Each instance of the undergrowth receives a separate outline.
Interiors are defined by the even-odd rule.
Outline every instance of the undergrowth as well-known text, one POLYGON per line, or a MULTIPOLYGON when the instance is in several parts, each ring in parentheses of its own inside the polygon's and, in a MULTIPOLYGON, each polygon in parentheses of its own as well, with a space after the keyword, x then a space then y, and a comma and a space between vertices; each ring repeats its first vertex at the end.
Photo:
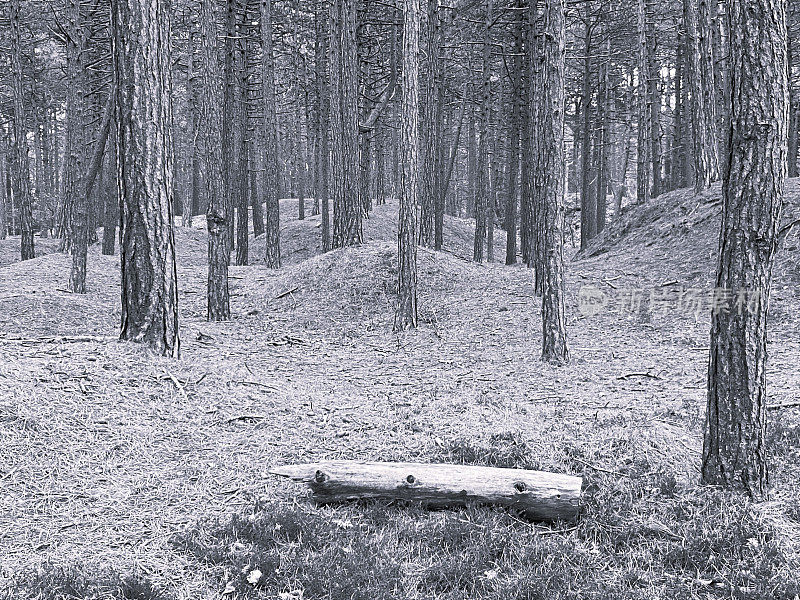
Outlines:
MULTIPOLYGON (((647 599, 730 598, 740 600, 796 600, 800 595, 800 567, 780 525, 797 517, 787 508, 780 521, 766 517, 760 507, 717 489, 683 484, 668 472, 632 460, 625 473, 587 472, 584 508, 577 523, 543 526, 523 521, 508 511, 476 506, 446 511, 431 511, 416 505, 367 502, 333 507, 262 500, 224 519, 203 520, 171 537, 170 546, 210 582, 212 596, 232 600, 380 600, 422 598, 449 600, 647 599)), ((98 599, 171 600, 174 596, 141 574, 97 573, 77 567, 61 568, 47 564, 18 578, 25 597, 46 600, 98 599)), ((522 468, 538 468, 534 450, 517 434, 501 433, 480 441, 459 439, 438 445, 429 458, 457 463, 522 468)), ((772 427, 768 447, 773 461, 782 461, 796 453, 800 442, 797 426, 772 427)), ((563 459, 574 460, 577 450, 567 447, 563 459)))
POLYGON ((0 591, 0 598, 7 600, 26 598, 38 600, 112 600, 174 600, 174 595, 153 582, 149 577, 135 571, 127 573, 111 572, 107 570, 98 572, 86 565, 61 566, 46 563, 16 578, 14 590, 0 591))
MULTIPOLYGON (((555 524, 552 529, 526 523, 507 511, 473 506, 460 510, 431 512, 417 506, 370 503, 329 507, 258 501, 250 510, 221 521, 203 522, 173 537, 173 547, 209 568, 217 578, 219 589, 235 599, 269 599, 389 600, 399 598, 474 599, 496 600, 519 599, 599 598, 629 600, 644 598, 717 598, 795 600, 800 593, 800 571, 787 552, 774 522, 763 518, 758 507, 717 489, 680 485, 670 473, 634 470, 623 475, 601 474, 589 476, 585 507, 577 524, 555 524)), ((530 448, 515 435, 494 435, 485 445, 460 440, 440 448, 435 458, 449 457, 453 462, 524 468, 536 467, 530 448)))

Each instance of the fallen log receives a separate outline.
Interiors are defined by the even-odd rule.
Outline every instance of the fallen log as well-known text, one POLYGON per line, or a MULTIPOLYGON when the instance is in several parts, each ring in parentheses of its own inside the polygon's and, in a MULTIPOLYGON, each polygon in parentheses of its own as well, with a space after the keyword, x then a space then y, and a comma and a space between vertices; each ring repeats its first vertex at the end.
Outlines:
POLYGON ((279 466, 271 469, 269 473, 309 484, 317 502, 326 503, 363 499, 374 499, 416 501, 432 507, 464 506, 468 503, 498 505, 511 508, 529 519, 539 521, 570 521, 578 515, 582 486, 582 477, 531 470, 445 464, 387 463, 339 461, 279 466))

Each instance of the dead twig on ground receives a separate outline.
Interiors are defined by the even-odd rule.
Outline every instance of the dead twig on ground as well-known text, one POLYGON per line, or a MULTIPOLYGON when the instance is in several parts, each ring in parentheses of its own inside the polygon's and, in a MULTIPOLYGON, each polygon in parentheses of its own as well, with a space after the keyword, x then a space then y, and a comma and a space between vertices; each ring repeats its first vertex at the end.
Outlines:
POLYGON ((792 408, 796 408, 800 407, 800 401, 793 401, 795 402, 790 402, 768 405, 767 408, 769 410, 776 410, 792 408))
POLYGON ((293 293, 294 292, 299 290, 299 286, 297 286, 293 288, 285 291, 279 294, 272 299, 280 299, 293 293))
POLYGON ((648 372, 634 372, 623 375, 617 377, 618 380, 626 380, 633 377, 641 377, 650 378, 658 380, 663 379, 659 376, 648 372))

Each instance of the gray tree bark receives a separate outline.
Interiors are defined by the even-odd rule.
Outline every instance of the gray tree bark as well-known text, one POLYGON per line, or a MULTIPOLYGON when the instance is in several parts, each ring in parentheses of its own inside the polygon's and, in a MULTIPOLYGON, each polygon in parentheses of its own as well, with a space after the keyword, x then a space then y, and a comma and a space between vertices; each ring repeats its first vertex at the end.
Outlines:
POLYGON ((217 42, 217 0, 200 0, 201 88, 200 111, 201 137, 203 145, 203 182, 207 204, 206 219, 209 238, 207 296, 208 320, 221 321, 230 319, 230 304, 228 274, 229 250, 228 241, 229 237, 230 209, 225 197, 222 146, 222 109, 224 96, 220 87, 223 83, 223 75, 219 65, 217 42))
POLYGON ((543 30, 536 40, 538 51, 535 56, 538 62, 533 89, 533 102, 541 108, 534 124, 535 138, 533 147, 536 148, 534 168, 537 184, 534 190, 534 204, 541 207, 537 231, 541 238, 543 287, 542 294, 542 312, 543 334, 542 359, 553 364, 566 364, 570 357, 567 342, 563 273, 564 269, 562 224, 564 220, 564 168, 565 58, 566 54, 564 0, 545 0, 543 10, 543 30))
POLYGON ((265 193, 265 264, 271 268, 281 268, 279 200, 278 187, 279 170, 278 165, 278 142, 273 47, 272 0, 261 0, 260 13, 262 51, 262 93, 264 109, 264 163, 265 175, 264 179, 265 193))
POLYGON ((178 323, 178 301, 173 224, 171 110, 170 12, 168 6, 158 0, 112 0, 112 15, 115 55, 115 78, 118 172, 118 186, 121 208, 121 230, 120 257, 122 281, 121 339, 145 343, 162 355, 178 357, 180 349, 178 323))
POLYGON ((402 70, 401 145, 402 150, 401 169, 400 204, 398 231, 398 252, 399 260, 398 303, 395 321, 395 330, 404 330, 417 327, 417 235, 419 204, 419 73, 419 41, 420 19, 419 0, 404 0, 402 70))
POLYGON ((24 97, 22 57, 21 0, 12 0, 10 17, 11 25, 11 45, 13 112, 13 148, 14 168, 13 189, 16 202, 18 206, 21 237, 21 260, 28 260, 34 258, 32 202, 30 188, 30 172, 24 97))
POLYGON ((758 501, 767 497, 769 483, 765 449, 766 409, 767 314, 773 263, 777 245, 787 171, 788 94, 786 0, 730 0, 730 93, 731 122, 728 159, 723 182, 723 208, 716 285, 724 310, 714 310, 712 318, 707 404, 702 461, 702 480, 706 483, 742 490, 758 501))

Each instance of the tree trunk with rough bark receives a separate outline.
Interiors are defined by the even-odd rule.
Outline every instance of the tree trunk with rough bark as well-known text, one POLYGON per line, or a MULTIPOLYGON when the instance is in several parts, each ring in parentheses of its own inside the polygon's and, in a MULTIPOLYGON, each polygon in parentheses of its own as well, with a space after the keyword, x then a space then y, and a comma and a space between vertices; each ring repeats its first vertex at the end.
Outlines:
POLYGON ((651 160, 652 144, 652 115, 650 103, 651 99, 648 80, 650 72, 650 60, 648 38, 648 11, 648 0, 638 0, 639 63, 638 100, 638 132, 637 155, 637 202, 641 204, 649 201, 652 164, 651 160))
POLYGON ((588 3, 584 5, 587 12, 583 44, 583 59, 582 86, 580 108, 580 125, 576 127, 579 133, 580 140, 581 164, 580 170, 581 174, 580 200, 581 210, 581 249, 585 249, 589 241, 597 235, 596 194, 592 194, 592 183, 593 179, 592 158, 593 119, 592 108, 592 59, 593 27, 589 20, 588 11, 590 7, 588 3))
POLYGON ((651 197, 657 197, 662 193, 663 189, 662 125, 661 121, 662 105, 662 89, 661 66, 658 62, 658 40, 656 32, 654 11, 652 7, 653 0, 648 0, 650 4, 646 28, 648 49, 647 76, 650 116, 650 132, 651 136, 650 143, 650 154, 652 162, 652 184, 651 197))
POLYGON ((482 83, 481 90, 476 173, 477 179, 477 190, 475 212, 476 222, 473 251, 473 261, 478 262, 484 262, 487 221, 487 208, 489 204, 490 185, 489 178, 489 147, 491 100, 491 40, 490 36, 493 19, 493 0, 486 0, 485 15, 483 30, 482 59, 482 83))
POLYGON ((69 289, 74 293, 85 293, 86 262, 88 239, 88 223, 89 199, 86 193, 84 174, 86 160, 88 109, 85 99, 87 95, 84 60, 86 27, 83 17, 80 0, 69 0, 67 7, 66 77, 67 83, 66 135, 67 139, 65 205, 69 219, 67 230, 69 238, 67 242, 72 258, 69 282, 69 289))
POLYGON ((18 207, 21 236, 21 260, 28 260, 34 258, 33 224, 29 158, 24 97, 22 55, 21 0, 12 0, 10 17, 11 25, 11 46, 13 113, 13 162, 14 166, 13 189, 15 201, 18 207))
POLYGON ((728 160, 723 183, 723 211, 715 291, 720 309, 713 311, 709 362, 707 407, 702 463, 702 482, 745 491, 755 500, 765 499, 768 493, 767 450, 765 446, 767 393, 766 385, 767 337, 767 315, 774 257, 777 248, 787 166, 788 103, 786 0, 730 0, 730 81, 729 100, 731 119, 728 160))
POLYGON ((696 0, 684 0, 683 4, 687 43, 687 81, 689 85, 693 148, 695 188, 698 192, 709 187, 719 179, 719 166, 716 135, 713 66, 711 52, 710 28, 708 24, 701 21, 696 0))
POLYGON ((315 67, 316 92, 318 96, 317 117, 316 115, 317 143, 315 149, 315 160, 317 193, 321 206, 322 250, 327 253, 331 248, 330 207, 329 203, 331 186, 330 179, 330 115, 329 62, 328 51, 329 23, 330 10, 327 4, 327 0, 318 0, 316 12, 315 67))
POLYGON ((209 320, 222 321, 230 319, 230 304, 228 274, 229 250, 228 244, 230 211, 225 197, 222 146, 222 120, 223 94, 220 87, 223 83, 223 75, 220 68, 217 45, 217 0, 200 0, 201 80, 200 120, 202 129, 200 133, 203 145, 203 180, 207 206, 206 217, 209 243, 208 248, 207 315, 209 320))
POLYGON ((265 263, 267 267, 276 269, 281 267, 279 201, 278 187, 279 183, 277 119, 275 85, 275 70, 273 50, 272 0, 261 0, 260 16, 262 54, 262 100, 264 108, 264 163, 265 175, 264 179, 265 213, 265 263))
POLYGON ((249 258, 249 207, 250 203, 249 192, 250 187, 249 172, 249 127, 247 90, 248 86, 247 67, 251 51, 245 30, 247 17, 245 8, 240 14, 238 21, 238 48, 235 56, 236 88, 236 100, 237 134, 236 139, 238 147, 237 157, 238 187, 236 214, 236 253, 235 264, 241 266, 247 265, 249 258))
MULTIPOLYGON (((597 173, 596 196, 596 223, 595 230, 598 235, 605 229, 607 214, 607 196, 609 184, 608 166, 609 160, 609 149, 611 145, 611 136, 613 101, 608 64, 604 62, 600 67, 598 75, 599 80, 598 101, 598 124, 596 146, 596 169, 597 173)), ((605 54, 610 56, 611 50, 610 38, 608 38, 605 47, 605 54)))
MULTIPOLYGON (((520 138, 522 91, 522 55, 523 51, 522 36, 522 27, 523 14, 519 9, 516 14, 513 32, 514 40, 511 78, 511 114, 509 125, 508 187, 505 206, 506 254, 505 265, 512 265, 517 263, 517 210, 518 200, 517 196, 520 160, 520 138)), ((523 9, 523 0, 516 0, 516 8, 523 9)))
POLYGON ((562 224, 564 220, 564 172, 565 50, 565 25, 564 0, 545 0, 542 15, 543 29, 536 39, 538 50, 534 58, 539 62, 535 69, 535 80, 532 87, 533 102, 540 107, 539 114, 533 125, 535 132, 534 146, 535 150, 534 167, 537 183, 534 190, 534 204, 541 207, 536 230, 541 239, 541 252, 543 283, 542 290, 542 311, 543 333, 542 359, 553 364, 566 364, 570 358, 567 340, 563 274, 564 270, 562 224))
POLYGON ((363 240, 362 209, 359 203, 358 184, 359 155, 358 90, 358 66, 356 37, 357 19, 356 0, 333 0, 331 4, 330 66, 331 70, 331 120, 333 203, 333 248, 340 248, 361 244, 363 240))
POLYGON ((402 155, 401 166, 400 207, 398 229, 398 254, 399 260, 398 303, 395 321, 395 330, 404 330, 417 327, 417 231, 419 204, 419 74, 419 47, 420 15, 419 0, 404 0, 403 9, 402 96, 401 119, 402 155))
POLYGON ((178 302, 173 224, 171 112, 170 12, 168 6, 158 0, 113 0, 112 11, 115 59, 118 184, 121 208, 121 240, 120 249, 122 304, 121 339, 145 343, 162 355, 179 357, 178 302))

